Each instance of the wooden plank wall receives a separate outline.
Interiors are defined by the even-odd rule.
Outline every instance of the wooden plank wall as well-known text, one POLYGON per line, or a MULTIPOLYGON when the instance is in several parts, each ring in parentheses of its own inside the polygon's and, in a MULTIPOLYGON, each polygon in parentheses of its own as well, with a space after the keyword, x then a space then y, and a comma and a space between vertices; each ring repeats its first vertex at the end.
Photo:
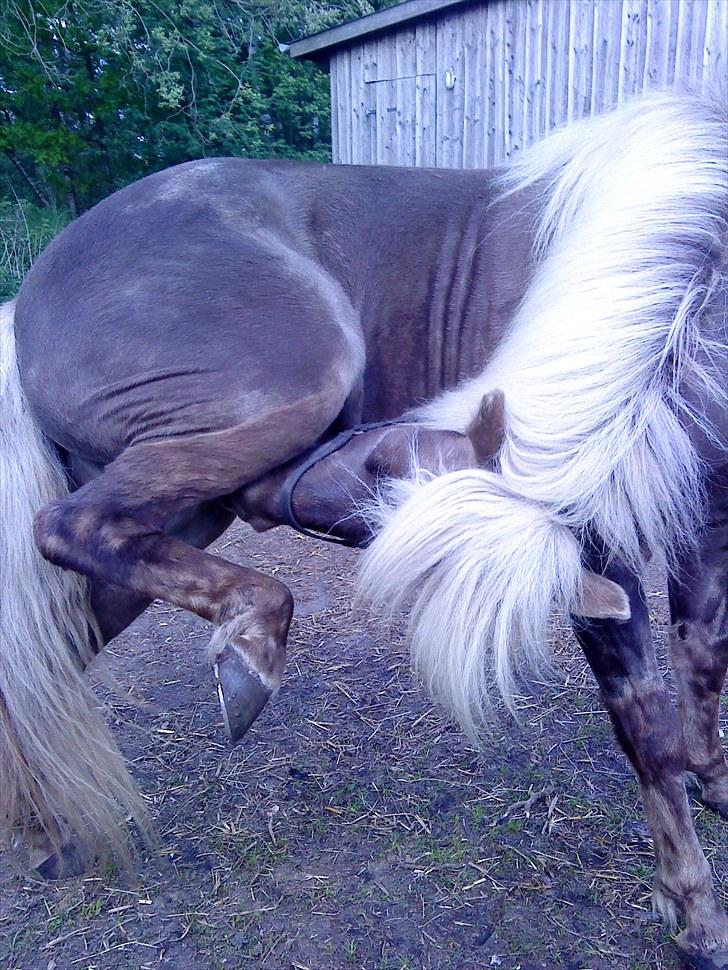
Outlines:
POLYGON ((330 63, 334 162, 455 167, 485 167, 500 163, 553 128, 582 115, 596 113, 644 89, 682 84, 698 87, 728 77, 728 0, 482 0, 402 27, 334 52, 330 63), (452 88, 446 84, 447 71, 455 76, 452 88))

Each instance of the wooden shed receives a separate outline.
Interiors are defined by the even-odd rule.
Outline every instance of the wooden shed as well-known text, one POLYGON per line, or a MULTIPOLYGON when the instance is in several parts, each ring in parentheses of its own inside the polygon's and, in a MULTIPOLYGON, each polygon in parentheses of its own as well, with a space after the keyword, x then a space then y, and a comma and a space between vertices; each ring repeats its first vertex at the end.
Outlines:
POLYGON ((600 111, 644 89, 677 85, 725 85, 728 74, 728 0, 411 0, 301 40, 289 46, 291 55, 317 60, 331 72, 333 161, 340 163, 465 167, 486 167, 499 163, 564 121, 600 111))

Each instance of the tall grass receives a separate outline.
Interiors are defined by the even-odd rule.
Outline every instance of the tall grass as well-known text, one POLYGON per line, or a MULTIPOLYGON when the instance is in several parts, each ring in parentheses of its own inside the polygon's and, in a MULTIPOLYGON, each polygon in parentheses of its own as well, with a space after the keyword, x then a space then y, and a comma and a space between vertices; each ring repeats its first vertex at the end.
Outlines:
POLYGON ((32 263, 51 240, 71 219, 70 213, 64 210, 45 209, 26 201, 20 200, 13 201, 3 200, 0 204, 0 302, 13 298, 16 294, 32 263))

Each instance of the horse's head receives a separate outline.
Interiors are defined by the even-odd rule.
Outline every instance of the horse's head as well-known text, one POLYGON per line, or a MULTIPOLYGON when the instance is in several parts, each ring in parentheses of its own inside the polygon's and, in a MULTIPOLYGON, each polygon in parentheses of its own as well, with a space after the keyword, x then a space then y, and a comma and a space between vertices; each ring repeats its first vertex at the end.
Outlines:
POLYGON ((347 464, 354 457, 364 480, 373 488, 388 478, 403 479, 411 475, 415 467, 436 474, 477 467, 493 469, 505 435, 505 408, 503 392, 497 389, 484 396, 476 415, 463 434, 453 431, 429 428, 423 425, 402 423, 387 429, 376 438, 362 435, 357 447, 346 451, 347 464))
POLYGON ((356 546, 364 546, 371 540, 372 530, 367 511, 378 491, 387 481, 406 479, 414 474, 429 473, 436 475, 477 467, 492 469, 504 438, 504 403, 502 391, 494 391, 484 397, 476 416, 463 434, 453 431, 430 428, 420 424, 404 422, 384 427, 377 427, 357 434, 335 451, 320 458, 300 477, 292 496, 293 512, 298 522, 307 528, 328 532, 356 546))
MULTIPOLYGON (((324 535, 334 536, 353 546, 366 546, 372 539, 372 529, 367 510, 378 491, 387 481, 410 478, 414 471, 437 475, 473 468, 485 469, 497 474, 497 458, 506 437, 506 409, 503 391, 494 390, 483 396, 477 412, 463 434, 406 422, 362 431, 329 453, 323 453, 297 479, 290 493, 290 505, 297 525, 324 535)), ((240 491, 237 498, 240 514, 260 531, 281 523, 281 496, 299 462, 294 462, 240 491)), ((584 568, 579 601, 571 606, 574 614, 586 617, 628 619, 630 614, 627 596, 618 584, 584 568)))
POLYGON ((415 423, 402 422, 358 431, 335 449, 307 459, 308 468, 298 459, 242 488, 232 499, 238 513, 259 531, 271 528, 286 520, 281 514, 281 505, 290 498, 291 510, 297 524, 311 530, 338 537, 355 546, 364 546, 371 540, 371 530, 366 514, 366 508, 386 480, 408 478, 416 468, 438 474, 467 468, 491 466, 503 439, 503 397, 500 391, 485 397, 477 415, 465 434, 429 428, 415 423))

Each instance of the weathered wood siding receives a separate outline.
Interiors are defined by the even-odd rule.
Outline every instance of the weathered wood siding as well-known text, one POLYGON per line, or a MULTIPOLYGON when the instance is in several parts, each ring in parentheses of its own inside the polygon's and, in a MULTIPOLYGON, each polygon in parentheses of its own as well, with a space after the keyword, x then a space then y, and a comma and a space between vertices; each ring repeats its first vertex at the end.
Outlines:
POLYGON ((502 162, 518 150, 567 120, 598 112, 643 89, 683 84, 700 87, 728 77, 728 0, 481 0, 395 29, 334 52, 330 62, 333 124, 333 158, 340 163, 468 167, 485 167, 502 162))

